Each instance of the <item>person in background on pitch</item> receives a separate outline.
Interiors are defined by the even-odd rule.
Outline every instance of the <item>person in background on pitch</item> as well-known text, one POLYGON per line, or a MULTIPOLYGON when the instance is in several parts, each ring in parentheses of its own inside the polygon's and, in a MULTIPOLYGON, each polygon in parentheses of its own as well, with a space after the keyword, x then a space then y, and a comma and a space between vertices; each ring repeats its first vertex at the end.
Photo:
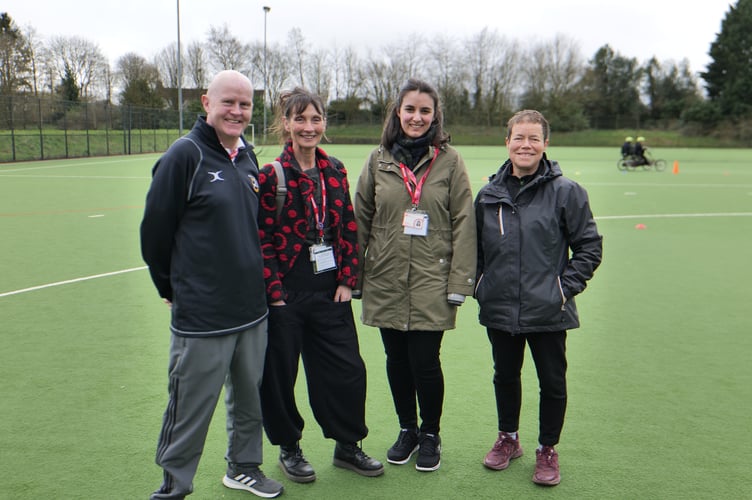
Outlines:
POLYGON ((646 156, 647 147, 643 145, 645 138, 639 135, 636 140, 634 147, 634 156, 637 165, 648 165, 649 161, 646 156))
POLYGON ((457 309, 473 291, 476 266, 476 232, 473 216, 473 201, 469 178, 463 159, 449 143, 449 135, 443 130, 443 115, 438 93, 429 83, 410 78, 388 110, 379 147, 372 152, 361 172, 357 186, 355 206, 358 225, 359 261, 362 266, 361 280, 363 323, 379 328, 386 354, 386 371, 400 427, 399 437, 387 453, 388 463, 405 465, 417 449, 416 470, 433 471, 440 467, 441 449, 440 426, 444 397, 444 379, 440 358, 440 349, 444 331, 455 327, 457 309), (418 426, 418 405, 422 422, 418 426))
POLYGON ((385 471, 382 464, 364 453, 357 443, 366 437, 368 429, 365 423, 366 367, 360 355, 358 338, 351 305, 352 289, 356 282, 357 262, 357 234, 346 170, 340 161, 328 155, 318 146, 326 130, 326 114, 324 102, 320 97, 302 88, 281 93, 274 127, 285 146, 277 160, 284 178, 279 179, 273 164, 266 165, 261 169, 259 224, 267 297, 270 306, 268 351, 261 392, 265 431, 271 443, 281 447, 279 464, 287 479, 301 483, 314 481, 316 476, 313 468, 304 456, 299 444, 305 424, 295 402, 295 386, 301 354, 306 375, 309 399, 313 413, 325 436, 336 441, 333 464, 366 476, 379 476, 385 471), (278 211, 277 200, 278 180, 286 186, 286 198, 278 211))
POLYGON ((621 152, 622 158, 626 160, 631 158, 634 152, 633 137, 629 136, 625 138, 625 141, 621 147, 621 152))
POLYGON ((542 485, 557 485, 560 481, 558 454, 553 447, 558 444, 564 421, 567 399, 565 350, 567 330, 578 327, 579 321, 574 297, 583 291, 602 259, 602 238, 597 230, 586 191, 577 183, 563 176, 558 163, 546 157, 550 128, 542 114, 532 109, 517 112, 509 121, 506 139, 509 158, 478 193, 475 203, 478 233, 478 283, 475 295, 479 304, 479 321, 485 327, 491 344, 494 367, 494 384, 498 418, 498 438, 484 459, 484 466, 494 470, 506 470, 511 460, 523 454, 518 433, 522 394, 521 373, 526 343, 530 348, 540 386, 538 447, 533 482, 542 485))
POLYGON ((228 433, 227 472, 222 482, 228 488, 244 490, 266 498, 276 497, 284 491, 281 484, 265 476, 261 470, 263 436, 261 406, 259 393, 267 343, 267 308, 264 291, 263 266, 256 217, 258 206, 258 164, 252 148, 242 136, 251 118, 253 88, 249 79, 237 71, 222 71, 216 75, 201 99, 207 116, 198 118, 192 130, 174 143, 155 165, 140 229, 142 254, 158 292, 171 309, 171 333, 169 372, 169 401, 165 412, 156 455, 156 463, 163 468, 163 485, 151 495, 151 499, 181 499, 192 492, 192 482, 201 457, 211 419, 224 383, 228 433))

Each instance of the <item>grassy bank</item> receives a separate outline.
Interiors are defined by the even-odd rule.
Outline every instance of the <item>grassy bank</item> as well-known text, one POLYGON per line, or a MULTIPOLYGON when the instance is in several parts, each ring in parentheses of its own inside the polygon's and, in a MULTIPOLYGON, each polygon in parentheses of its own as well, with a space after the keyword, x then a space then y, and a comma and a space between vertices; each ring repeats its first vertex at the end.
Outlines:
MULTIPOLYGON (((588 130, 573 132, 557 132, 554 126, 550 144, 560 146, 603 147, 620 147, 625 137, 643 135, 646 139, 645 144, 650 147, 672 147, 709 148, 748 147, 731 139, 709 136, 685 136, 676 131, 656 130, 588 130)), ((468 145, 491 146, 503 144, 505 131, 502 127, 452 126, 447 127, 452 137, 452 143, 456 145, 468 145)), ((381 134, 381 126, 355 125, 357 126, 335 126, 328 129, 327 135, 333 143, 350 144, 376 144, 381 134)))
MULTIPOLYGON (((128 133, 110 130, 76 131, 44 130, 41 134, 37 131, 23 131, 12 134, 8 131, 0 131, 0 163, 18 161, 107 156, 111 155, 162 152, 178 137, 178 130, 132 130, 128 133)), ((713 136, 684 136, 675 131, 593 130, 560 133, 553 127, 551 139, 551 146, 602 147, 619 148, 625 137, 642 135, 646 138, 645 145, 649 147, 702 148, 726 148, 749 147, 729 138, 713 136)), ((452 136, 452 144, 466 146, 494 146, 503 145, 505 131, 500 127, 457 126, 447 128, 452 136)), ((329 127, 327 134, 330 144, 351 144, 374 145, 378 143, 381 133, 381 125, 340 125, 329 127)), ((276 137, 270 135, 264 143, 261 133, 255 135, 257 147, 274 146, 278 144, 276 137)))

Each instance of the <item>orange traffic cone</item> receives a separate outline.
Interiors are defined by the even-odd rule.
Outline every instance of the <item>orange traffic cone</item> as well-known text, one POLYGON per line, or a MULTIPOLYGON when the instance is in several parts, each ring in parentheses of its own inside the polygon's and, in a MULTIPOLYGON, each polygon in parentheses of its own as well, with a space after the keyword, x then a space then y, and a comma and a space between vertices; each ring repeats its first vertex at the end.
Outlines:
POLYGON ((673 174, 678 174, 679 172, 679 162, 676 160, 675 159, 673 166, 673 174))

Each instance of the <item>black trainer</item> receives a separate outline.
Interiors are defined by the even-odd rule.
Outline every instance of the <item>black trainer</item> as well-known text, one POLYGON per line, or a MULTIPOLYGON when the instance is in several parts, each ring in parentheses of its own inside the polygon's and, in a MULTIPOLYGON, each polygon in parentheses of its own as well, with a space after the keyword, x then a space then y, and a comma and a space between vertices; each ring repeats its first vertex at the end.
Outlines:
POLYGON ((439 435, 421 433, 419 437, 419 448, 418 457, 416 461, 416 469, 419 471, 429 472, 437 470, 440 466, 441 450, 441 440, 439 435))
POLYGON ((392 464, 399 465, 407 463, 415 452, 419 449, 418 433, 417 429, 401 429, 397 439, 393 445, 387 452, 387 461, 392 464))
POLYGON ((293 447, 281 446, 280 451, 279 464, 285 476, 293 482, 302 483, 309 483, 316 479, 315 471, 304 456, 302 451, 297 442, 293 447))
POLYGON ((373 477, 382 475, 384 471, 382 463, 370 457, 355 443, 347 443, 337 442, 334 452, 333 465, 351 470, 364 476, 373 477))

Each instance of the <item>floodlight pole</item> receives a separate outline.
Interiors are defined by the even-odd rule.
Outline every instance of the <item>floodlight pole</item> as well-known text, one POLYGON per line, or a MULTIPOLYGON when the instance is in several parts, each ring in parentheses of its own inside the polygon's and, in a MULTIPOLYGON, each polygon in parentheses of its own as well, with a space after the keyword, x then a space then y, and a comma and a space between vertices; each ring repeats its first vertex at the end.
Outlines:
POLYGON ((179 124, 179 137, 182 137, 183 133, 183 109, 182 86, 182 73, 180 31, 180 0, 177 0, 177 71, 178 93, 179 124))
POLYGON ((267 95, 268 91, 267 86, 268 86, 267 69, 267 15, 271 9, 269 6, 263 6, 264 16, 264 36, 263 59, 264 92, 263 105, 263 140, 266 144, 267 126, 267 95))

